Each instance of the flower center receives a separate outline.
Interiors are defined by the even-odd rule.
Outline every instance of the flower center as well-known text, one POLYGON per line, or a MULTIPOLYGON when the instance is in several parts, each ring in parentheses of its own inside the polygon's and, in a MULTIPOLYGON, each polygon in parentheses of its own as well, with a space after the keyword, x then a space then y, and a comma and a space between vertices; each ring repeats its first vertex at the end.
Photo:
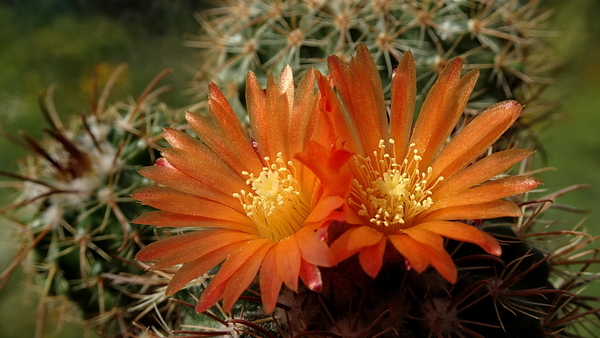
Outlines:
POLYGON ((292 161, 284 161, 282 153, 278 153, 275 163, 271 163, 271 159, 267 157, 263 158, 267 164, 258 176, 244 171, 242 174, 249 177, 245 183, 252 187, 252 192, 242 190, 238 193, 232 195, 239 199, 248 217, 252 219, 257 228, 259 236, 278 242, 294 234, 301 229, 310 211, 310 203, 307 197, 301 192, 300 185, 295 176, 295 169, 292 161))
MULTIPOLYGON (((365 222, 377 230, 388 234, 395 233, 399 230, 409 228, 414 217, 432 206, 434 202, 431 197, 433 189, 438 182, 443 181, 443 176, 432 182, 431 172, 432 168, 428 167, 424 173, 419 170, 419 163, 422 159, 417 150, 412 148, 416 145, 410 144, 406 158, 399 164, 396 159, 385 151, 385 141, 379 140, 379 151, 373 151, 374 158, 358 155, 354 156, 354 163, 355 178, 349 200, 350 205, 365 222)), ((394 152, 394 139, 389 140, 392 155, 394 152)))

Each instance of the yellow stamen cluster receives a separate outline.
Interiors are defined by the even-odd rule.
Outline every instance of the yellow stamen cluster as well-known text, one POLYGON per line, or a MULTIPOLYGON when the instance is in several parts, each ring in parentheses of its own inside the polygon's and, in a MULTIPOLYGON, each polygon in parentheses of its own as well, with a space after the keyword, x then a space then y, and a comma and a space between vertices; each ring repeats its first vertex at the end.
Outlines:
POLYGON ((301 192, 300 185, 295 176, 295 169, 292 161, 284 161, 282 153, 278 153, 274 164, 269 157, 263 158, 267 164, 258 176, 245 171, 241 173, 249 177, 245 183, 252 187, 252 192, 243 190, 232 195, 239 199, 247 215, 254 223, 260 236, 278 242, 301 230, 304 221, 310 212, 310 203, 307 197, 301 192))
MULTIPOLYGON (((406 158, 398 164, 396 158, 387 153, 384 140, 379 141, 379 151, 373 151, 374 158, 358 155, 354 155, 354 164, 355 178, 349 203, 356 211, 359 216, 368 219, 368 223, 379 231, 387 233, 394 233, 400 229, 411 227, 411 221, 415 216, 431 207, 434 202, 431 197, 434 186, 444 178, 439 176, 432 184, 432 168, 428 167, 424 172, 420 172, 419 165, 422 158, 414 148, 415 144, 410 144, 406 158)), ((394 140, 389 139, 390 152, 395 155, 394 140)))

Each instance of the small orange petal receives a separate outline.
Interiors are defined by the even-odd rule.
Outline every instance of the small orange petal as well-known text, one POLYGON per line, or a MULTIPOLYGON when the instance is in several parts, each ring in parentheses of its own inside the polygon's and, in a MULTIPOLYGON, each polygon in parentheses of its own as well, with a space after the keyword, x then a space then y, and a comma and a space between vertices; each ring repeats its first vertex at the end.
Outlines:
POLYGON ((178 191, 194 195, 220 203, 228 206, 241 212, 243 212, 241 205, 237 199, 232 197, 232 195, 223 193, 222 191, 218 191, 186 174, 178 169, 155 165, 150 167, 144 167, 138 170, 141 175, 158 183, 178 191))
POLYGON ((445 112, 443 106, 453 94, 452 90, 458 81, 462 70, 462 58, 456 57, 445 66, 437 80, 431 88, 422 106, 414 127, 414 131, 409 142, 415 144, 419 154, 423 154, 432 136, 436 131, 445 127, 443 124, 448 122, 442 117, 445 112))
POLYGON ((186 284, 194 279, 199 277, 216 266, 228 257, 232 251, 234 251, 241 243, 232 243, 210 252, 203 256, 194 260, 184 264, 175 274, 169 283, 165 293, 166 298, 171 296, 183 288, 186 284))
POLYGON ((374 245, 378 243, 384 235, 368 226, 360 226, 358 227, 353 227, 347 230, 331 244, 330 252, 332 263, 336 264, 350 257, 366 247, 374 245))
POLYGON ((270 313, 274 310, 280 291, 283 280, 282 280, 277 271, 276 254, 276 250, 273 246, 266 254, 261 267, 259 280, 260 286, 261 296, 265 313, 270 313))
POLYGON ((222 220, 210 218, 179 214, 159 210, 145 213, 130 222, 132 223, 150 225, 154 225, 158 227, 187 227, 210 228, 220 228, 250 233, 254 233, 255 231, 253 222, 248 217, 244 223, 238 223, 227 220, 222 220))
POLYGON ((228 220, 234 222, 241 223, 245 223, 248 217, 240 212, 228 206, 209 200, 177 191, 169 188, 161 187, 140 188, 134 191, 132 196, 144 205, 148 205, 165 211, 187 215, 212 218, 228 220))
POLYGON ((541 184, 540 180, 536 178, 524 176, 512 176, 488 182, 483 184, 443 198, 435 202, 429 210, 432 211, 444 208, 464 205, 479 204, 522 193, 529 191, 541 184))
POLYGON ((264 245, 257 249, 232 276, 227 282, 227 285, 223 293, 223 309, 228 312, 254 279, 268 250, 275 244, 273 242, 268 244, 264 245))
POLYGON ((214 278, 202 294, 196 306, 196 312, 202 312, 210 308, 219 300, 223 298, 223 294, 228 283, 232 277, 239 269, 243 267, 247 260, 262 247, 272 242, 271 240, 263 239, 259 239, 246 242, 246 243, 236 248, 234 252, 231 253, 214 278))
POLYGON ((314 230, 305 227, 293 235, 296 239, 301 257, 309 263, 314 265, 326 267, 331 266, 329 259, 329 249, 326 243, 320 240, 314 230))
POLYGON ((501 248, 496 239, 490 235, 472 226, 460 222, 438 221, 432 221, 419 224, 416 227, 434 232, 442 236, 459 241, 472 243, 478 245, 487 252, 493 255, 500 256, 501 254, 501 248))
POLYGON ((463 206, 450 207, 437 210, 430 213, 423 213, 424 216, 418 215, 413 222, 418 223, 437 220, 470 220, 489 219, 501 217, 517 217, 522 215, 521 208, 514 203, 504 200, 496 200, 494 201, 463 206))
POLYGON ((371 277, 375 278, 379 272, 383 264, 383 258, 385 251, 387 241, 387 237, 382 237, 379 242, 374 245, 363 248, 359 253, 359 261, 364 272, 371 277))
POLYGON ((300 272, 301 258, 299 249, 294 235, 287 238, 279 242, 276 247, 276 251, 277 271, 285 284, 290 290, 296 291, 298 286, 298 277, 300 272))
POLYGON ((199 233, 205 233, 206 235, 193 242, 180 244, 176 249, 164 253, 162 257, 154 264, 153 269, 162 269, 191 261, 203 256, 219 248, 230 244, 248 241, 256 238, 256 236, 250 235, 242 232, 232 231, 225 231, 221 232, 211 231, 209 234, 207 230, 203 230, 199 233))
POLYGON ((412 127, 415 105, 417 88, 416 87, 416 69, 411 50, 404 53, 404 54, 398 66, 394 71, 392 78, 390 126, 390 137, 395 140, 397 154, 392 154, 397 158, 405 158, 405 153, 408 148, 410 134, 412 127))
POLYGON ((423 248, 426 246, 413 239, 409 236, 405 234, 393 234, 388 236, 389 240, 400 254, 404 256, 404 257, 410 265, 416 272, 421 273, 426 269, 429 264, 429 258, 426 253, 428 252, 423 248))
POLYGON ((460 170, 470 164, 496 141, 514 122, 519 116, 523 107, 515 101, 504 101, 489 108, 480 114, 464 128, 447 144, 439 155, 431 165, 433 172, 433 177, 443 176, 444 177, 450 177, 460 170))
POLYGON ((524 149, 510 149, 491 154, 474 163, 451 177, 447 177, 440 183, 438 188, 434 192, 432 199, 436 200, 446 195, 469 188, 486 181, 504 172, 525 158, 533 154, 534 150, 524 149))

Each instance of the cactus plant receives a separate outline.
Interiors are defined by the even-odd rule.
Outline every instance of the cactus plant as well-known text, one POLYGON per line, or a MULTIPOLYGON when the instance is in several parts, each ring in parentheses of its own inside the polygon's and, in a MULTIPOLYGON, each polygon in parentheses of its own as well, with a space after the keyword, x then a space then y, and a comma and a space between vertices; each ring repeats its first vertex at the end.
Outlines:
POLYGON ((145 210, 131 200, 131 190, 150 183, 140 179, 136 171, 141 166, 154 161, 161 138, 162 126, 174 124, 179 126, 178 117, 182 114, 173 111, 155 98, 168 87, 155 88, 159 80, 169 72, 162 73, 151 83, 137 101, 123 101, 108 106, 107 97, 119 75, 126 67, 122 65, 116 69, 99 97, 94 89, 93 104, 88 114, 73 117, 67 124, 61 121, 53 103, 51 90, 41 101, 42 112, 50 124, 43 139, 38 141, 26 135, 20 139, 5 131, 4 135, 33 154, 21 161, 21 173, 2 173, 7 176, 15 178, 19 195, 13 203, 2 210, 5 215, 20 224, 19 232, 23 239, 23 244, 12 265, 2 273, 3 283, 20 261, 32 256, 36 279, 41 279, 43 290, 39 311, 39 323, 43 322, 45 306, 53 299, 65 296, 78 304, 83 311, 91 326, 107 333, 118 332, 124 334, 130 330, 132 321, 146 325, 143 310, 131 311, 131 307, 141 296, 133 296, 162 284, 153 276, 143 276, 144 267, 134 262, 134 255, 152 229, 132 224, 128 221, 145 210), (127 279, 139 280, 138 285, 127 279))
POLYGON ((420 103, 445 64, 455 56, 462 56, 465 69, 480 69, 481 77, 467 111, 472 114, 497 102, 513 98, 530 108, 521 118, 521 125, 530 125, 545 115, 538 109, 530 109, 534 103, 540 108, 539 92, 551 81, 550 72, 557 64, 550 55, 551 49, 542 41, 548 33, 543 26, 552 12, 543 8, 540 1, 499 0, 495 1, 468 0, 458 1, 429 0, 385 1, 338 0, 332 1, 307 0, 303 1, 235 0, 221 2, 213 8, 200 13, 197 18, 202 27, 200 33, 186 44, 200 49, 195 91, 201 99, 206 97, 207 82, 214 82, 221 87, 235 109, 243 116, 243 90, 246 73, 251 69, 265 86, 268 74, 279 71, 288 63, 294 68, 298 79, 311 64, 322 72, 325 58, 334 53, 347 61, 359 44, 365 44, 372 52, 381 75, 385 93, 388 100, 392 71, 405 51, 411 50, 415 59, 419 76, 418 83, 420 103))
MULTIPOLYGON (((378 139, 364 152, 352 141, 338 141, 347 135, 336 114, 345 111, 358 116, 347 92, 345 66, 361 43, 360 60, 364 63, 369 48, 376 63, 369 82, 358 76, 364 87, 375 88, 377 114, 370 105, 357 105, 388 128, 385 114, 404 91, 416 97, 416 105, 403 107, 406 127, 433 87, 441 71, 449 64, 456 82, 461 73, 457 56, 462 57, 463 69, 479 69, 482 77, 475 85, 473 71, 460 80, 453 121, 438 122, 437 143, 455 147, 462 134, 482 108, 511 97, 530 105, 519 121, 500 141, 478 146, 509 157, 501 172, 531 153, 512 149, 530 136, 527 126, 541 116, 532 108, 553 64, 545 57, 540 28, 549 13, 541 9, 539 1, 497 0, 431 1, 302 1, 230 0, 198 15, 203 31, 187 45, 202 48, 195 89, 201 100, 192 110, 210 110, 209 116, 187 113, 192 129, 201 136, 201 143, 190 136, 181 111, 170 109, 155 99, 163 89, 154 90, 160 75, 136 101, 105 105, 112 79, 86 116, 73 119, 67 126, 60 121, 49 98, 43 110, 52 127, 42 141, 5 135, 34 153, 23 162, 20 174, 3 173, 16 179, 20 197, 2 213, 22 227, 23 245, 13 264, 0 276, 6 278, 20 262, 32 261, 44 293, 39 314, 56 298, 77 302, 91 326, 104 335, 158 337, 181 335, 195 337, 428 337, 495 336, 572 337, 585 335, 585 323, 598 316, 597 298, 579 294, 597 275, 589 269, 598 263, 592 237, 579 229, 550 231, 541 226, 544 213, 564 191, 533 199, 538 192, 514 196, 490 206, 492 217, 478 208, 444 220, 462 220, 454 234, 438 229, 421 248, 425 260, 407 250, 409 242, 390 238, 386 249, 349 240, 353 232, 366 231, 360 220, 376 210, 370 204, 385 178, 364 181, 381 173, 370 170, 360 177, 371 151, 390 150, 397 140, 378 139), (291 213, 301 220, 326 204, 326 217, 307 226, 301 221, 278 235, 232 233, 245 228, 227 221, 228 208, 236 210, 238 220, 268 228, 255 214, 278 183, 290 196, 269 204, 275 210, 297 192, 305 195, 300 209, 285 209, 278 217, 291 213), (416 78, 392 89, 393 74, 406 72, 406 64, 394 70, 404 54, 414 56, 416 78), (163 145, 161 127, 170 127, 164 135, 175 149, 162 149, 166 157, 140 172, 160 185, 137 174, 136 169, 153 164, 163 145), (201 191, 205 200, 215 199, 214 210, 184 204, 201 191), (375 184, 366 190, 367 200, 346 180, 348 173, 359 175, 358 185, 375 184), (213 223, 179 216, 189 212, 210 213, 213 223), (288 107, 304 124, 296 127, 280 115, 288 107), (235 262, 244 250, 254 245, 253 262, 235 262), (138 188, 133 197, 168 212, 150 212, 128 196, 138 188), (254 236, 249 243, 217 241, 229 236, 254 236), (274 149, 289 134, 296 138, 279 155, 274 149), (293 78, 303 79, 292 110, 293 78), (229 185, 250 186, 229 195, 218 193, 229 185), (279 108, 256 113, 262 101, 279 104, 279 108), (220 171, 204 173, 210 166, 194 157, 200 153, 220 171), (324 78, 328 55, 335 74, 324 78), (285 261, 294 256, 293 240, 302 252, 297 260, 285 261), (183 238, 203 239, 177 248, 183 238), (135 254, 141 260, 163 259, 154 264, 133 260, 135 254), (276 247, 289 254, 277 261, 276 247), (201 183, 181 184, 191 176, 201 183), (308 132, 295 136, 292 126, 308 132), (278 84, 268 78, 281 72, 278 84), (344 165, 348 157, 361 163, 344 165), (333 120, 323 122, 321 114, 328 114, 333 120), (579 263, 580 271, 564 268, 579 263), (206 230, 199 225, 228 228, 206 230), (465 105, 473 85, 472 101, 465 105), (362 204, 367 211, 352 210, 362 204), (242 92, 249 89, 248 103, 242 92), (312 90, 318 78, 318 93, 312 90), (255 112, 246 115, 246 106, 255 112)), ((539 182, 526 176, 532 172, 527 161, 509 178, 497 177, 499 186, 517 194, 533 189, 539 182)), ((506 128, 521 107, 513 101, 492 107, 492 112, 507 112, 506 128)), ((346 127, 359 135, 362 142, 368 121, 346 127)), ((417 165, 426 154, 431 161, 438 152, 419 148, 417 165)), ((425 198, 422 217, 433 217, 425 198)), ((395 219, 377 211, 386 223, 395 219)), ((393 167, 386 178, 393 182, 393 167)), ((418 189, 414 179, 408 188, 418 189)))

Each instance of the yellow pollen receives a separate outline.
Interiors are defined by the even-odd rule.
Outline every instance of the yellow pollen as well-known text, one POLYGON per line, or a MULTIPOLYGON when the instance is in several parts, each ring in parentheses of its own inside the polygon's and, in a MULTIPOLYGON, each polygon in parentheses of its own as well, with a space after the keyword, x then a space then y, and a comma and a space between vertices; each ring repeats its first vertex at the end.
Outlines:
MULTIPOLYGON (((414 148, 415 144, 410 144, 407 157, 400 163, 386 151, 385 141, 379 140, 379 151, 373 151, 373 157, 354 155, 354 166, 355 178, 349 202, 352 208, 372 226, 378 230, 387 233, 394 233, 401 229, 410 228, 412 219, 420 213, 430 208, 434 202, 431 197, 433 189, 438 182, 442 181, 444 177, 439 177, 433 183, 431 178, 432 168, 428 167, 424 173, 419 170, 419 162, 423 159, 414 148)), ((389 139, 390 153, 395 155, 394 140, 389 139)))
POLYGON ((310 211, 310 201, 301 191, 300 185, 295 176, 295 169, 292 161, 284 161, 282 153, 278 153, 275 162, 271 164, 271 159, 267 157, 263 158, 267 164, 258 175, 243 171, 243 175, 248 176, 246 183, 251 187, 252 191, 241 190, 239 194, 234 192, 233 196, 239 199, 247 215, 254 223, 260 236, 277 242, 288 237, 301 229, 306 218, 310 211))

